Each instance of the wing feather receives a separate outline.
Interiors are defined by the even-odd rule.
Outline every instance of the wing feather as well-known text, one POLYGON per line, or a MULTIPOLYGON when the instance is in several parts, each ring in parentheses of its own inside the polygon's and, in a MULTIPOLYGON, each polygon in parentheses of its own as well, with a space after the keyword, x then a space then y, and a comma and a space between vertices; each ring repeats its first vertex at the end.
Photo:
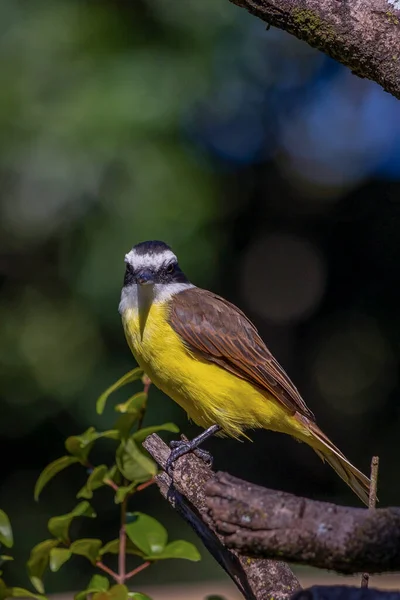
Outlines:
POLYGON ((255 327, 240 309, 212 292, 198 288, 190 288, 175 295, 170 306, 169 323, 194 355, 218 365, 239 377, 269 392, 293 414, 297 412, 315 422, 315 417, 304 402, 295 386, 261 339, 255 327))

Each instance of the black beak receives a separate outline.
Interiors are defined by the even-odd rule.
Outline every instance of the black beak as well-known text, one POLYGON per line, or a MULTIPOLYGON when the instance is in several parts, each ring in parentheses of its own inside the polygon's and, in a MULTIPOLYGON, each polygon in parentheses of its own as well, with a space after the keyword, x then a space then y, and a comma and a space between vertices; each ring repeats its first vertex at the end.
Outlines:
POLYGON ((154 283, 154 275, 151 270, 147 269, 142 269, 137 275, 137 283, 142 286, 155 284, 154 283))

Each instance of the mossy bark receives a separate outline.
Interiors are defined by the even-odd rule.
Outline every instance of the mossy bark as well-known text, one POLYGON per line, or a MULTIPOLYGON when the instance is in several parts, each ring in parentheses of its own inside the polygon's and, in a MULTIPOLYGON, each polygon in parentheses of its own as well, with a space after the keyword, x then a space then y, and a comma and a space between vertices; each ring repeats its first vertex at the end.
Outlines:
POLYGON ((400 99, 400 11, 388 0, 302 0, 229 0, 233 3, 244 8, 268 23, 290 33, 350 68, 356 75, 370 79, 378 83, 388 92, 400 99))

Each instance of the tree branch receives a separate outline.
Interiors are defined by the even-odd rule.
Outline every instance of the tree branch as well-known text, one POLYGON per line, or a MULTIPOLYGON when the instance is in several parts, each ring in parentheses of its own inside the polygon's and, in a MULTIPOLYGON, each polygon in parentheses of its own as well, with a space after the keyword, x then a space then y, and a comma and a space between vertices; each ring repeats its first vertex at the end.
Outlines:
MULTIPOLYGON (((215 533, 215 528, 209 518, 205 495, 205 485, 212 480, 215 473, 193 454, 188 454, 178 459, 175 464, 173 484, 170 477, 164 471, 155 478, 162 494, 191 526, 202 540, 205 546, 233 580, 243 595, 248 600, 286 600, 296 591, 300 589, 299 582, 286 564, 281 562, 239 556, 235 551, 225 548, 221 541, 221 536, 215 533)), ((169 447, 154 433, 146 439, 143 445, 161 467, 164 468, 170 452, 169 447)))
POLYGON ((206 487, 206 503, 215 527, 227 547, 253 557, 276 558, 333 570, 346 574, 361 572, 378 573, 400 570, 400 508, 386 508, 373 510, 345 507, 323 502, 319 502, 250 484, 223 473, 217 473, 214 478, 209 480, 206 487))
POLYGON ((292 34, 312 46, 317 48, 351 69, 357 75, 377 82, 388 92, 400 99, 400 5, 398 0, 229 0, 235 4, 244 8, 268 23, 292 34))

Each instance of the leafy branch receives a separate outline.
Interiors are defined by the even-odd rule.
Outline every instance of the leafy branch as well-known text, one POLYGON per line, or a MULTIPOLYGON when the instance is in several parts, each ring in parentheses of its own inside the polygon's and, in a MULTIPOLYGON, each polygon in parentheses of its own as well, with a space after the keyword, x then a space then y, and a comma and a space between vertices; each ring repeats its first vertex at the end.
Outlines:
MULTIPOLYGON (((141 572, 160 560, 175 559, 200 560, 200 555, 194 545, 183 540, 169 541, 167 530, 155 518, 140 512, 129 512, 128 506, 132 496, 154 483, 158 470, 157 464, 142 447, 142 443, 149 434, 160 431, 179 432, 177 426, 171 422, 143 428, 151 382, 139 367, 125 375, 103 393, 97 401, 97 412, 101 415, 111 394, 129 384, 142 380, 143 389, 114 407, 118 417, 110 430, 98 431, 92 426, 81 434, 68 437, 65 443, 67 454, 50 463, 39 476, 34 489, 34 496, 37 501, 45 486, 58 474, 71 465, 78 464, 86 469, 88 476, 84 485, 76 494, 79 503, 68 513, 51 517, 47 524, 50 537, 35 546, 31 551, 27 566, 29 577, 35 592, 8 586, 0 578, 0 600, 12 597, 32 597, 38 600, 45 600, 44 576, 46 571, 57 572, 74 556, 83 556, 96 568, 104 574, 94 574, 85 590, 76 593, 75 600, 85 600, 89 596, 94 600, 149 600, 147 596, 138 592, 130 592, 125 584, 141 572), (119 505, 120 517, 119 536, 107 543, 97 538, 71 539, 70 526, 76 518, 96 518, 96 514, 89 501, 100 487, 109 487, 114 492, 114 503, 119 505), (93 465, 90 460, 91 451, 97 441, 105 438, 117 442, 112 464, 93 465), (114 571, 107 563, 107 555, 118 555, 118 570, 114 571), (142 561, 137 565, 127 569, 127 561, 131 556, 142 561)), ((12 531, 7 515, 0 510, 0 543, 8 548, 12 546, 12 531)), ((1 562, 12 559, 8 554, 0 557, 1 562)))

